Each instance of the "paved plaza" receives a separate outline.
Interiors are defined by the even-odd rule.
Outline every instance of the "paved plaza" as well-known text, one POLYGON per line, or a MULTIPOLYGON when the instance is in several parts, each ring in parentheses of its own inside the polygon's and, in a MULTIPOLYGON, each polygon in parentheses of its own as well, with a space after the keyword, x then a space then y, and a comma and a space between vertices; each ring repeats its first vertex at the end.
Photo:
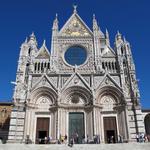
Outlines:
POLYGON ((35 150, 70 150, 68 149, 75 150, 150 150, 150 143, 130 143, 126 144, 87 144, 89 145, 85 144, 81 144, 75 145, 71 148, 66 145, 62 144, 64 145, 56 145, 58 144, 51 145, 53 144, 49 145, 37 145, 31 144, 33 145, 17 144, 1 144, 0 146, 0 150, 32 150, 30 149, 35 150))

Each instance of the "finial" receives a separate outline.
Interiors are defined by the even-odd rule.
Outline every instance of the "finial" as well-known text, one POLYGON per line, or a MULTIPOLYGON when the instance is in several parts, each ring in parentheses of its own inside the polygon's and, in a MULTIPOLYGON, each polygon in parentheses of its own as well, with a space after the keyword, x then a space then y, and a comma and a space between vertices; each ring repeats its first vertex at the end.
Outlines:
POLYGON ((77 13, 77 5, 73 5, 74 11, 72 12, 77 13))
POLYGON ((127 42, 125 36, 123 38, 124 42, 127 42))
POLYGON ((34 32, 32 32, 32 34, 30 36, 30 40, 35 40, 36 38, 34 32))
POLYGON ((28 42, 28 38, 27 36, 24 43, 27 43, 28 42))
POLYGON ((106 36, 110 36, 109 35, 107 28, 106 29, 106 36))
POLYGON ((58 17, 58 14, 56 13, 55 18, 57 21, 58 17))
POLYGON ((109 33, 106 27, 106 39, 109 39, 109 33))
POLYGON ((93 14, 93 19, 95 19, 95 14, 93 14))
POLYGON ((32 33, 30 36, 33 37, 35 36, 33 30, 32 33))
POLYGON ((46 40, 44 38, 43 45, 44 47, 46 44, 46 40))
POLYGON ((118 29, 117 34, 119 37, 121 35, 118 29))

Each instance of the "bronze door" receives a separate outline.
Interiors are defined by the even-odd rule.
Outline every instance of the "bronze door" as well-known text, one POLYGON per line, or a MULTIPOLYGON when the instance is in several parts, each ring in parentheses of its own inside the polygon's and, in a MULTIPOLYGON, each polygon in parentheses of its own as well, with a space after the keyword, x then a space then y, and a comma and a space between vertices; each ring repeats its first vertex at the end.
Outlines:
POLYGON ((116 143, 117 141, 117 128, 116 121, 116 117, 104 117, 104 129, 105 143, 116 143))
POLYGON ((73 113, 69 113, 69 140, 72 138, 74 138, 74 142, 77 144, 81 144, 82 143, 82 139, 84 135, 85 136, 84 119, 84 113, 76 112, 71 112, 73 113))
POLYGON ((49 118, 37 118, 36 133, 36 143, 39 144, 44 144, 45 140, 44 142, 45 137, 49 137, 49 118))

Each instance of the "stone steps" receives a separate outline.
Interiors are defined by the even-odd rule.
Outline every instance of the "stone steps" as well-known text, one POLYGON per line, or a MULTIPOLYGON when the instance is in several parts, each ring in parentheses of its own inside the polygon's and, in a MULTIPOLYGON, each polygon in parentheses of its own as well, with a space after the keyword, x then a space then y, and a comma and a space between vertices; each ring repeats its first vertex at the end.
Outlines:
POLYGON ((66 145, 62 144, 62 145, 53 144, 55 145, 49 144, 51 145, 41 145, 27 144, 29 145, 23 144, 0 144, 0 150, 32 150, 30 149, 35 150, 71 150, 69 149, 74 150, 150 150, 150 143, 128 143, 126 144, 81 144, 75 145, 71 148, 66 145))

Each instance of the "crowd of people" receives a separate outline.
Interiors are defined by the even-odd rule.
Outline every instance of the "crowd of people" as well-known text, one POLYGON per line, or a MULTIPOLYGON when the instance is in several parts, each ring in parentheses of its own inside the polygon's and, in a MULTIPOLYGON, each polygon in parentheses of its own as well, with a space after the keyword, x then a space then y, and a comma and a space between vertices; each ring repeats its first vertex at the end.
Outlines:
POLYGON ((140 133, 136 135, 137 142, 141 142, 139 143, 146 142, 150 142, 150 135, 144 134, 145 133, 140 133))
MULTIPOLYGON (((87 134, 86 138, 84 134, 82 137, 79 137, 78 133, 77 132, 75 133, 68 139, 68 136, 67 135, 63 136, 60 133, 60 136, 58 140, 53 140, 51 136, 43 138, 44 139, 38 139, 38 143, 41 144, 65 144, 72 147, 74 143, 75 144, 99 144, 101 143, 100 139, 100 135, 94 135, 92 139, 91 140, 87 134)), ((141 143, 144 142, 150 142, 150 135, 142 134, 144 133, 138 133, 140 134, 136 134, 136 138, 137 142, 141 143)), ((124 142, 123 137, 124 136, 119 135, 118 134, 117 141, 114 136, 109 137, 107 141, 107 143, 122 143, 124 142)), ((28 135, 25 143, 27 144, 31 143, 29 142, 29 138, 28 135)))

